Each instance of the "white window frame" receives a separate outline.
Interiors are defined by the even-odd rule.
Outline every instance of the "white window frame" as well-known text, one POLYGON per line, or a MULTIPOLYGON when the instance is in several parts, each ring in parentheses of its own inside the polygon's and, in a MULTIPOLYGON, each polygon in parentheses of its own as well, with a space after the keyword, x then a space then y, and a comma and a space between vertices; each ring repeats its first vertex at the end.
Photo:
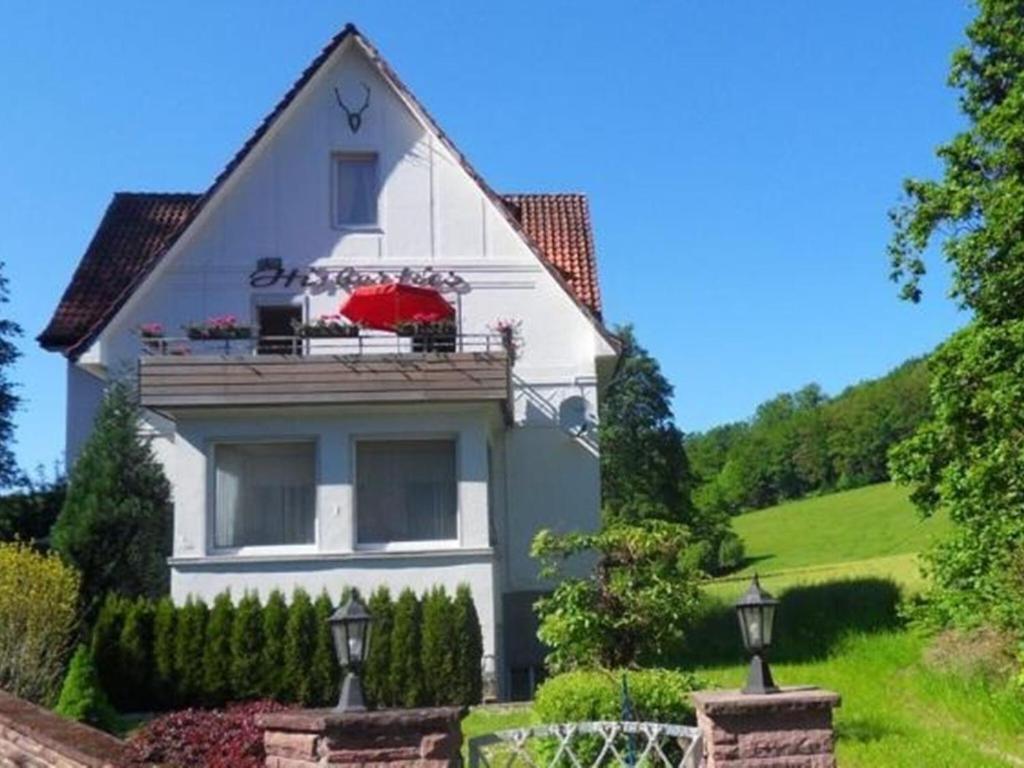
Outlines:
POLYGON ((418 552, 432 550, 455 550, 460 548, 462 531, 461 472, 461 443, 458 433, 450 432, 426 433, 422 432, 404 433, 395 433, 354 435, 351 440, 352 484, 352 538, 354 552, 418 552), (358 447, 360 443, 377 442, 408 442, 417 440, 434 442, 444 440, 454 444, 455 492, 455 537, 450 539, 433 539, 392 542, 375 542, 367 543, 359 541, 358 447))
POLYGON ((317 553, 320 547, 321 535, 320 493, 321 485, 320 459, 321 453, 321 442, 318 435, 297 434, 292 435, 258 436, 236 436, 213 438, 206 441, 207 486, 206 495, 206 523, 207 553, 214 556, 233 555, 241 556, 254 555, 288 555, 317 553), (314 479, 314 535, 312 543, 297 544, 255 545, 236 547, 216 547, 216 504, 217 498, 216 475, 216 448, 222 445, 256 445, 277 443, 309 443, 313 445, 314 479))
POLYGON ((378 234, 383 232, 383 220, 384 216, 380 166, 381 159, 380 154, 374 151, 335 151, 330 154, 330 184, 329 217, 330 223, 333 229, 344 232, 378 234), (359 224, 342 222, 338 220, 338 197, 340 192, 338 178, 340 162, 346 160, 360 160, 373 159, 375 168, 374 184, 376 195, 375 205, 376 211, 376 221, 372 223, 359 224))

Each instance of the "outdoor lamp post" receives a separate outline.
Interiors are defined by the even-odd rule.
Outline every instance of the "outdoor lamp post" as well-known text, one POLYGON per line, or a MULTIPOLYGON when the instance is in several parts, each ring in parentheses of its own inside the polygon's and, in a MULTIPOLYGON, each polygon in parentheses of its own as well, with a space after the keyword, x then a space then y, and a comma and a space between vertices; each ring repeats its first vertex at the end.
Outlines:
POLYGON ((761 589, 757 576, 755 575, 749 588, 735 604, 738 617, 744 646, 751 655, 751 662, 746 686, 743 690, 743 694, 763 694, 779 692, 774 682, 768 665, 764 658, 765 653, 772 643, 772 630, 775 611, 779 601, 761 589))
POLYGON ((346 671, 336 709, 340 711, 365 711, 366 707, 361 682, 358 675, 366 658, 369 646, 372 617, 363 604, 355 597, 351 597, 328 618, 338 662, 346 671))

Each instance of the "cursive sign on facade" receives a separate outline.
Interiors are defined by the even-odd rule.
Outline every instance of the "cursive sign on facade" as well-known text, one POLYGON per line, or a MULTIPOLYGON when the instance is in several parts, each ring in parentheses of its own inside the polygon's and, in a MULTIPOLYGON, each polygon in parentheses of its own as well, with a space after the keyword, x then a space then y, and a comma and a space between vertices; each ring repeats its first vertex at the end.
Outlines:
POLYGON ((466 294, 470 289, 470 283, 453 271, 439 272, 428 266, 418 271, 407 267, 396 273, 381 271, 359 270, 352 267, 332 268, 318 267, 286 269, 282 267, 256 270, 249 275, 249 283, 251 288, 302 288, 314 293, 328 292, 338 290, 349 292, 361 286, 396 283, 433 288, 442 293, 466 294))

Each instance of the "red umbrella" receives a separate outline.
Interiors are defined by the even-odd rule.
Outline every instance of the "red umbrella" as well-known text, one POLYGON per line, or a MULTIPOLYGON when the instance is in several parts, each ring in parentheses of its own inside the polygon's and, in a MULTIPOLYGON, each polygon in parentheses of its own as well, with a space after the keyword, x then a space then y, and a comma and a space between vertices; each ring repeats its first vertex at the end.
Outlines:
POLYGON ((354 290, 339 311, 354 322, 366 327, 381 330, 394 330, 400 323, 429 323, 452 319, 456 310, 434 289, 400 283, 387 283, 359 287, 354 290))

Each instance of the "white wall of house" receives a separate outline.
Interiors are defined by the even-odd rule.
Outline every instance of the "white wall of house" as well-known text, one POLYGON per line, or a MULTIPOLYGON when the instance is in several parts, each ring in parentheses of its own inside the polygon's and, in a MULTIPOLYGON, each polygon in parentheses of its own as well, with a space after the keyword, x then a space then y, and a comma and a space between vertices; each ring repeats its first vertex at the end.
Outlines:
POLYGON ((192 592, 208 597, 229 586, 235 590, 303 586, 312 591, 344 583, 366 589, 379 582, 425 590, 433 583, 472 583, 490 654, 496 651, 499 591, 538 589, 536 568, 528 556, 529 542, 540 526, 564 530, 597 526, 599 494, 598 460, 592 432, 577 438, 559 428, 559 411, 567 397, 583 397, 590 420, 597 414, 597 358, 614 354, 610 346, 460 163, 368 59, 360 45, 350 39, 316 75, 94 343, 69 370, 68 460, 72 460, 89 429, 98 400, 96 384, 78 365, 109 373, 132 370, 140 350, 135 329, 144 322, 161 322, 171 335, 183 324, 228 312, 254 324, 256 304, 268 298, 300 304, 309 318, 336 312, 346 296, 340 291, 318 293, 300 288, 251 289, 248 281, 258 258, 280 258, 285 268, 340 267, 395 273, 407 268, 457 272, 471 288, 457 300, 463 333, 485 333, 498 318, 521 319, 524 344, 514 370, 514 426, 509 430, 479 408, 377 409, 178 414, 176 424, 154 416, 151 427, 175 490, 174 595, 179 601, 192 592), (351 449, 353 437, 362 432, 433 432, 455 433, 459 447, 459 539, 454 550, 399 554, 360 552, 353 544, 351 449), (218 554, 209 550, 209 445, 220 438, 313 435, 318 443, 318 539, 312 550, 218 554), (332 220, 332 157, 353 152, 376 152, 379 171, 379 227, 338 228, 332 220), (349 105, 362 103, 364 82, 371 91, 360 132, 352 133, 336 100, 335 87, 349 105))

